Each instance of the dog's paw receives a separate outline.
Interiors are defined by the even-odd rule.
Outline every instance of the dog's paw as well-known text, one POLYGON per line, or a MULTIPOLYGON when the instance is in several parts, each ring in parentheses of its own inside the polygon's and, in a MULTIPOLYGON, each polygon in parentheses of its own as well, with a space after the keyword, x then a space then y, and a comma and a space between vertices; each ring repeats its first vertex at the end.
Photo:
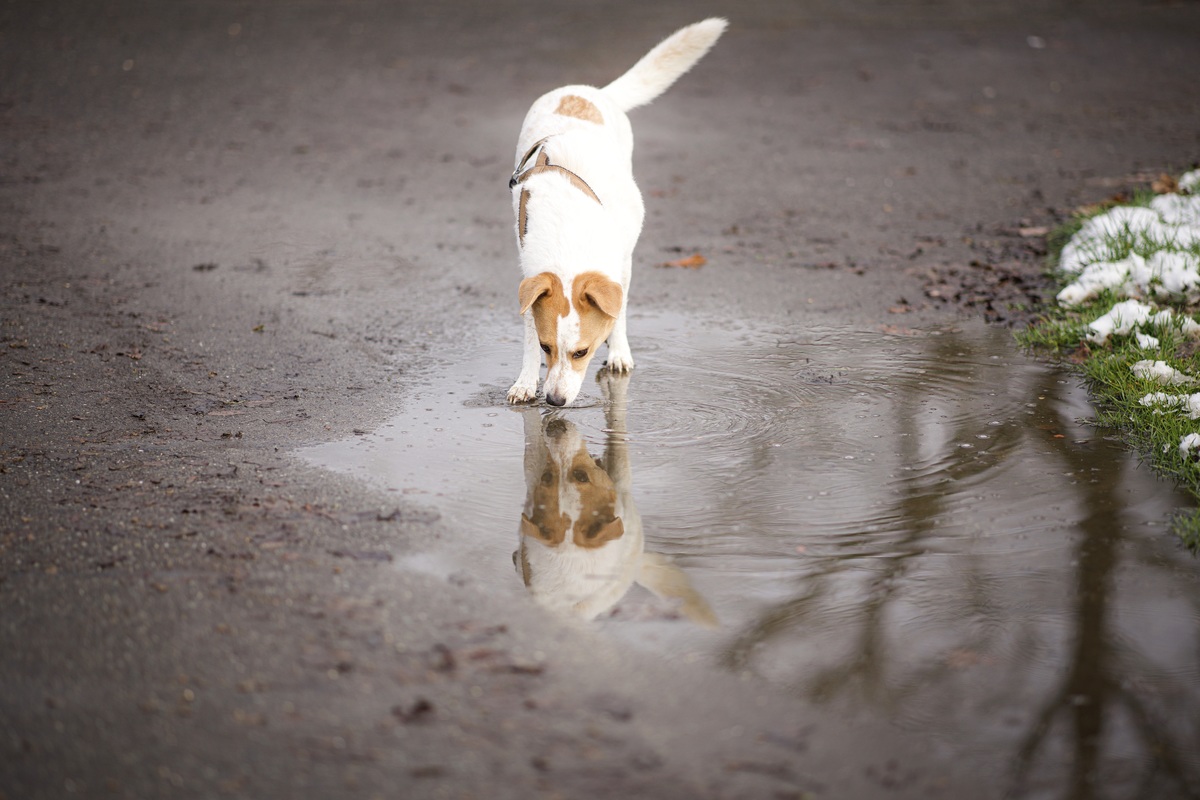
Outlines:
POLYGON ((534 402, 537 398, 536 384, 531 385, 520 382, 516 382, 509 390, 507 396, 507 401, 510 405, 514 405, 534 402))
POLYGON ((613 373, 620 374, 624 374, 633 370, 634 366, 634 361, 632 355, 626 351, 623 353, 610 353, 605 365, 605 369, 613 373))
POLYGON ((628 371, 620 373, 605 369, 598 372, 596 378, 600 386, 604 400, 609 403, 625 399, 630 378, 628 371))

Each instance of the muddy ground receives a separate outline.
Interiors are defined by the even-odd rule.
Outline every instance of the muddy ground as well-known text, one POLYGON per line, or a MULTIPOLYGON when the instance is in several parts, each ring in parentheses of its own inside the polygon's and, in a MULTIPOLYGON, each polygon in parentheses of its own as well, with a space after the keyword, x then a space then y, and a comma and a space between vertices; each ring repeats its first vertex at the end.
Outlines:
MULTIPOLYGON (((398 412, 424 372, 462 357, 481 318, 515 314, 516 264, 506 184, 519 120, 534 96, 561 83, 610 81, 671 29, 714 12, 733 23, 712 54, 655 105, 634 113, 635 167, 649 207, 632 302, 652 308, 891 331, 953 323, 969 314, 1019 324, 1044 294, 1042 229, 1084 203, 1193 164, 1200 153, 1200 105, 1194 66, 1200 7, 1196 2, 958 4, 953 2, 772 4, 660 3, 133 3, 7 3, 0 7, 0 727, 0 797, 757 797, 990 796, 968 764, 945 763, 920 740, 831 718, 750 679, 667 667, 578 625, 393 566, 398 556, 444 534, 435 509, 299 464, 296 447, 351 436, 398 412), (699 271, 655 266, 699 251, 708 261, 699 271)), ((501 368, 478 381, 504 388, 501 368)))

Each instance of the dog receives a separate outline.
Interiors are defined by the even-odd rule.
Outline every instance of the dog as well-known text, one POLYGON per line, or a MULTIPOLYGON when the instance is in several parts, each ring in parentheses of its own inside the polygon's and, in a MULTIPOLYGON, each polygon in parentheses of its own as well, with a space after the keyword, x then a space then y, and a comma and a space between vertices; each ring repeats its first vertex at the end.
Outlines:
POLYGON ((606 371, 600 379, 606 402, 605 418, 608 434, 604 458, 594 460, 576 426, 555 412, 543 416, 537 409, 523 408, 525 439, 524 469, 527 487, 526 503, 521 517, 518 547, 512 558, 518 573, 538 604, 588 621, 614 607, 636 582, 660 598, 678 601, 683 615, 695 622, 710 627, 717 625, 716 616, 682 571, 663 555, 645 552, 642 521, 631 494, 631 475, 626 428, 627 388, 629 376, 606 371))
POLYGON ((511 405, 535 401, 543 353, 547 366, 544 391, 547 404, 564 407, 576 399, 588 366, 602 342, 608 344, 607 370, 625 374, 635 366, 625 329, 633 250, 643 225, 644 204, 632 174, 632 131, 626 112, 654 100, 707 53, 728 25, 725 19, 711 18, 683 28, 653 48, 626 73, 603 88, 578 85, 565 86, 545 94, 532 105, 522 125, 510 187, 523 278, 518 293, 520 313, 524 318, 524 346, 520 374, 506 396, 511 405))

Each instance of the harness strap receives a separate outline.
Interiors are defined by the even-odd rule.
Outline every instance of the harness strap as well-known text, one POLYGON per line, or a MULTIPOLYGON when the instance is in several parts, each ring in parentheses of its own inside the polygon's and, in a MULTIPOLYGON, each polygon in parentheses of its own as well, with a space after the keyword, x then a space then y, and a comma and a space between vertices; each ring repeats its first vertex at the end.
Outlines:
POLYGON ((549 172, 557 172, 566 176, 574 187, 578 189, 602 206, 600 199, 587 183, 580 176, 564 167, 550 163, 548 155, 545 151, 545 144, 550 137, 545 137, 534 144, 521 160, 511 176, 509 184, 510 190, 533 176, 549 172), (534 165, 525 170, 526 165, 536 152, 537 157, 534 165))

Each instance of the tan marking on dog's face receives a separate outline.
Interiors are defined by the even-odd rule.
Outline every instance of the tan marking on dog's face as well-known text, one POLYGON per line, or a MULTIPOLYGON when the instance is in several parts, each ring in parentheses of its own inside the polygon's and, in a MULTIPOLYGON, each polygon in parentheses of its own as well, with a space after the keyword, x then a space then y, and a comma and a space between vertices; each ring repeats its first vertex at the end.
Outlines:
POLYGON ((578 341, 571 344, 569 354, 571 367, 581 372, 585 370, 598 347, 608 338, 621 308, 622 290, 619 284, 598 272, 585 272, 575 278, 572 288, 572 301, 580 320, 578 341))
MULTIPOLYGON (((533 518, 522 514, 521 532, 524 536, 538 540, 551 547, 555 547, 565 542, 565 534, 570 521, 566 515, 557 512, 557 494, 555 494, 554 513, 535 510, 533 518)), ((535 502, 539 499, 546 499, 540 496, 535 502)))
POLYGON ((570 313, 570 305, 564 292, 562 284, 557 276, 547 271, 525 279, 520 283, 519 298, 522 314, 531 309, 540 343, 548 366, 552 367, 559 358, 558 321, 570 313))
POLYGON ((555 113, 576 118, 603 126, 604 122, 602 114, 594 104, 585 98, 574 95, 564 95, 561 99, 555 113))
POLYGON ((580 512, 572 527, 572 542, 582 548, 597 548, 623 535, 624 531, 623 522, 616 514, 616 488, 608 474, 582 446, 574 455, 570 463, 564 466, 565 478, 578 493, 580 500, 580 512))
POLYGON ((571 528, 573 544, 583 548, 596 548, 623 535, 623 522, 616 514, 617 489, 608 474, 583 445, 578 448, 564 464, 550 458, 530 491, 530 515, 523 514, 521 520, 521 535, 541 542, 550 547, 557 547, 565 541, 567 529, 571 528), (573 522, 562 510, 561 499, 564 490, 573 490, 579 497, 579 515, 573 522))
MULTIPOLYGON (((521 523, 521 536, 538 540, 550 547, 556 547, 565 541, 567 528, 571 525, 569 517, 562 511, 560 493, 562 486, 562 470, 551 455, 547 452, 541 473, 537 476, 536 481, 529 489, 528 505, 529 515, 522 514, 521 523)), ((546 441, 540 441, 540 446, 545 449, 546 441)))

